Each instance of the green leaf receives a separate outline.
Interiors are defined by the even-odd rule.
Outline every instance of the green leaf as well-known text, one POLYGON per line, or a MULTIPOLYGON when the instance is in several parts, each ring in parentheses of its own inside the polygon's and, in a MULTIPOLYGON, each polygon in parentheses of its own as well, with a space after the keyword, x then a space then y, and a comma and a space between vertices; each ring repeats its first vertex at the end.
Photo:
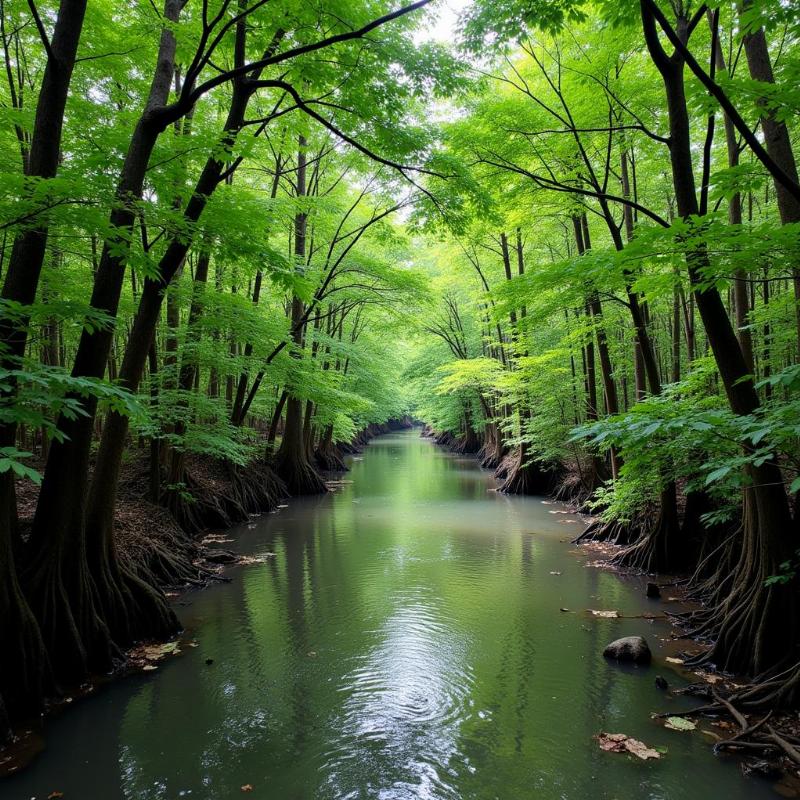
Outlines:
POLYGON ((728 475, 731 470, 731 466, 725 465, 714 470, 708 474, 705 481, 705 485, 708 485, 728 475))

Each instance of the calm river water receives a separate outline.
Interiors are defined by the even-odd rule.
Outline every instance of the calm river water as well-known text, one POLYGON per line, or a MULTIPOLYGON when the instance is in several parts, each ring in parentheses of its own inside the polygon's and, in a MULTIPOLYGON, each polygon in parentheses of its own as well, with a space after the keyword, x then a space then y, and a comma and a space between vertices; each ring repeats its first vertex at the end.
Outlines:
POLYGON ((44 800, 51 792, 63 792, 64 800, 229 800, 240 797, 277 800, 376 798, 383 800, 478 800, 643 798, 753 800, 776 796, 766 783, 742 777, 736 765, 713 757, 708 736, 667 731, 650 718, 650 712, 682 707, 653 687, 658 672, 675 685, 681 680, 664 660, 660 640, 668 631, 644 619, 594 619, 586 609, 617 609, 629 615, 658 609, 643 597, 642 585, 588 566, 567 542, 582 523, 557 504, 494 493, 492 477, 470 460, 447 454, 412 431, 376 438, 353 463, 342 489, 325 497, 290 501, 289 506, 234 530, 234 549, 266 557, 265 562, 230 570, 233 582, 189 595, 181 609, 188 635, 199 643, 150 673, 116 683, 46 723, 47 748, 27 771, 0 782, 1 800, 44 800), (649 669, 623 669, 607 664, 600 654, 605 644, 619 635, 646 634, 656 657, 649 669), (623 732, 666 751, 659 762, 601 752, 592 736, 601 731, 623 732))

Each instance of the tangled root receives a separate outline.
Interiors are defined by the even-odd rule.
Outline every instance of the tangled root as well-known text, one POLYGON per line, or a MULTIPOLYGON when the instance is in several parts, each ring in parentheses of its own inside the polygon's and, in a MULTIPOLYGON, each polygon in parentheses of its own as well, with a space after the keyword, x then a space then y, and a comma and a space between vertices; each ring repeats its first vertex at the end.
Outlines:
POLYGON ((596 519, 580 534, 572 540, 574 544, 579 544, 591 542, 602 542, 626 547, 639 538, 639 532, 635 524, 618 520, 604 521, 600 519, 596 519))
POLYGON ((534 495, 546 495, 551 493, 557 484, 558 477, 556 471, 543 468, 538 462, 527 460, 522 450, 516 450, 504 459, 494 476, 501 481, 498 491, 509 494, 534 495))
POLYGON ((303 454, 295 454, 281 457, 279 453, 275 460, 274 469, 285 485, 287 493, 291 496, 297 496, 323 494, 328 491, 326 484, 317 469, 307 461, 303 454))
POLYGON ((339 447, 331 442, 326 445, 319 447, 316 451, 314 456, 317 466, 322 470, 328 472, 345 472, 349 470, 344 462, 342 454, 339 447))

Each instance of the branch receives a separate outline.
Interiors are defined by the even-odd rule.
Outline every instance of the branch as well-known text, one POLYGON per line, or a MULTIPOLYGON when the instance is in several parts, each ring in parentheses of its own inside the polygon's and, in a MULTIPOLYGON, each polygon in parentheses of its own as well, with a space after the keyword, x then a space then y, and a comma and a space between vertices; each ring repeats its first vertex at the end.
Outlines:
POLYGON ((529 178, 542 188, 565 193, 571 193, 626 205, 638 211, 665 228, 669 228, 670 224, 662 217, 648 208, 628 198, 622 197, 605 192, 595 191, 576 186, 571 186, 552 179, 545 178, 507 161, 499 156, 494 156, 506 163, 499 163, 486 158, 479 158, 481 162, 489 164, 498 168, 514 172, 529 178))
POLYGON ((44 47, 51 62, 56 62, 57 60, 54 54, 43 24, 33 0, 28 0, 28 4, 44 47))
POLYGON ((323 49, 336 44, 362 38, 372 31, 392 21, 429 4, 433 0, 418 0, 418 1, 382 16, 374 20, 358 29, 326 37, 316 42, 291 48, 285 51, 233 69, 212 78, 195 88, 187 99, 194 103, 204 94, 217 86, 237 78, 272 65, 284 62, 290 59, 323 49))

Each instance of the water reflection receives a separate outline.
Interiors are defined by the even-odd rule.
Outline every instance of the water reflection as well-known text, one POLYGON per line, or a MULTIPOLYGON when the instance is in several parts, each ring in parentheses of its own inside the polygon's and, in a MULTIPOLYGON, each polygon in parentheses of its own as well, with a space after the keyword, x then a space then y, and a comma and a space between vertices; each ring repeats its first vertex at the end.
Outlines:
POLYGON ((32 771, 0 784, 0 798, 18 800, 63 791, 67 800, 172 800, 179 797, 231 800, 249 783, 255 797, 306 800, 342 798, 512 800, 519 798, 756 798, 770 795, 766 786, 740 778, 736 769, 712 758, 705 738, 667 732, 650 721, 649 711, 663 708, 665 700, 653 687, 654 670, 611 669, 599 655, 609 638, 630 633, 647 633, 658 658, 662 629, 642 620, 592 620, 585 608, 619 608, 631 613, 648 608, 641 592, 615 576, 584 567, 564 543, 577 528, 559 508, 531 498, 511 498, 494 493, 491 478, 470 460, 449 456, 413 432, 377 439, 354 465, 341 492, 296 502, 238 532, 236 547, 265 556, 266 562, 233 571, 234 582, 194 595, 180 613, 198 644, 151 675, 116 685, 48 724, 49 747, 32 771), (669 750, 662 762, 645 764, 599 752, 591 737, 600 730, 622 731, 669 750))

